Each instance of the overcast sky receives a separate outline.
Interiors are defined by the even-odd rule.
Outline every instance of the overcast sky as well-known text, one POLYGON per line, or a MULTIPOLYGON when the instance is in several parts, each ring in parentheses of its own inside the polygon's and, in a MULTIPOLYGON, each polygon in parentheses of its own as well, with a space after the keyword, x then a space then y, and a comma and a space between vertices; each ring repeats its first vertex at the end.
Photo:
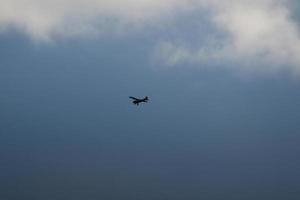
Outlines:
POLYGON ((189 199, 228 200, 278 199, 298 200, 300 196, 298 190, 300 183, 299 165, 300 141, 300 24, 299 3, 294 0, 124 0, 0 0, 0 199, 11 200, 53 200, 140 199, 144 200, 189 199), (151 101, 138 107, 132 104, 128 96, 142 97, 147 95, 151 101))

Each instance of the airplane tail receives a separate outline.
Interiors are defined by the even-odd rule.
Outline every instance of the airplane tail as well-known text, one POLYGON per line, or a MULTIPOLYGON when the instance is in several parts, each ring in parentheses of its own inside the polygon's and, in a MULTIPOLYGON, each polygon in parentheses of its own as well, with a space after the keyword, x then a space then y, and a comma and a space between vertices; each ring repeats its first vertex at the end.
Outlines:
POLYGON ((148 96, 146 96, 145 99, 146 103, 148 100, 148 96))

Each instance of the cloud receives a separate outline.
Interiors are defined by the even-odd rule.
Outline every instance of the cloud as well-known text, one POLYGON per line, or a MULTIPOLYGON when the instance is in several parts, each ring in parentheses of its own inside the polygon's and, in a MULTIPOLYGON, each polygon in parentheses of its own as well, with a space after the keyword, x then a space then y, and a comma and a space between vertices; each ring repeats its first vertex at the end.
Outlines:
POLYGON ((205 6, 211 13, 210 23, 214 25, 221 34, 213 37, 205 43, 199 43, 196 49, 186 47, 173 41, 163 41, 157 48, 156 53, 156 57, 160 57, 167 65, 171 66, 185 62, 196 63, 203 63, 212 62, 216 64, 225 63, 232 63, 240 69, 251 71, 266 71, 287 70, 298 73, 300 72, 300 36, 298 27, 295 21, 293 21, 287 2, 282 0, 233 0, 213 1, 206 2, 205 6))
MULTIPOLYGON (((45 0, 0 0, 0 31, 15 29, 25 33, 35 40, 42 41, 47 41, 57 37, 71 37, 97 35, 108 32, 117 34, 121 32, 129 32, 137 28, 146 29, 153 26, 158 26, 176 19, 183 13, 205 13, 205 23, 214 28, 207 32, 200 28, 203 19, 193 19, 199 15, 194 15, 190 18, 185 18, 186 23, 200 23, 193 31, 199 35, 191 39, 183 37, 185 30, 181 30, 182 34, 178 34, 178 38, 166 39, 158 39, 158 44, 155 51, 155 57, 167 65, 172 66, 184 63, 212 63, 219 65, 225 62, 230 63, 239 63, 234 65, 247 70, 261 70, 262 65, 264 70, 272 70, 285 69, 298 72, 300 68, 300 37, 298 26, 291 16, 291 12, 288 5, 292 0, 174 0, 45 0)), ((176 21, 169 24, 176 26, 176 21)), ((198 16, 203 17, 203 14, 198 16)))
POLYGON ((117 25, 127 25, 122 27, 146 25, 150 23, 157 23, 157 21, 172 14, 176 10, 181 10, 188 6, 187 0, 108 0, 23 0, 0 0, 0 28, 3 30, 13 28, 24 32, 36 40, 44 40, 56 36, 74 36, 94 34, 99 34, 104 31, 112 29, 117 25))

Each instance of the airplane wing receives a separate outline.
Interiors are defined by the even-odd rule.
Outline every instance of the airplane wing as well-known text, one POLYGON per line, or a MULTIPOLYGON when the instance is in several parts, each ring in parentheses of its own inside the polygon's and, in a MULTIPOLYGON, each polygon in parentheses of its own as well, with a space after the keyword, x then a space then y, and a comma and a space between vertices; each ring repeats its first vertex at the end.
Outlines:
POLYGON ((130 98, 134 100, 140 100, 134 97, 130 96, 129 98, 130 98))

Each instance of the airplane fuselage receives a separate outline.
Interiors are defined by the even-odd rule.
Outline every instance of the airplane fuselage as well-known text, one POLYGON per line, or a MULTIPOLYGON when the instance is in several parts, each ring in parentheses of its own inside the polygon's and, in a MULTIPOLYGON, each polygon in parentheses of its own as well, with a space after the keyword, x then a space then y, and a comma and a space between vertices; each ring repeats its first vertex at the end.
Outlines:
POLYGON ((138 103, 146 103, 148 101, 148 97, 146 96, 145 98, 141 99, 136 98, 132 97, 129 98, 133 99, 133 104, 138 105, 140 104, 138 103))

